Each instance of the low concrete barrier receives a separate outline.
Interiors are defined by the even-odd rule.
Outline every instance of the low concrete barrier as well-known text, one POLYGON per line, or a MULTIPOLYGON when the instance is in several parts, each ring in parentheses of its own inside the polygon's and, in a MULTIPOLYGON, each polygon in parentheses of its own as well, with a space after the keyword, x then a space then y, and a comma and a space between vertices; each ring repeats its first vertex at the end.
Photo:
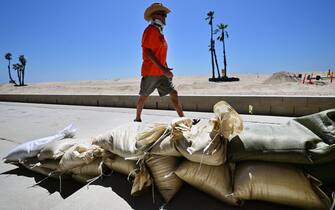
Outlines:
MULTIPOLYGON (((212 112, 213 105, 217 102, 222 100, 226 101, 234 107, 239 114, 249 114, 249 105, 253 106, 253 114, 258 115, 291 116, 301 116, 314 113, 333 108, 335 108, 335 96, 251 96, 203 96, 185 95, 180 97, 181 103, 185 111, 189 111, 212 112)), ((74 105, 100 106, 109 107, 116 107, 135 108, 138 95, 64 95, 18 94, 0 94, 0 101, 14 102, 37 103, 55 104, 74 105)), ((158 109, 171 110, 173 107, 170 101, 169 97, 161 97, 153 95, 149 97, 145 104, 145 108, 152 109, 158 109)))

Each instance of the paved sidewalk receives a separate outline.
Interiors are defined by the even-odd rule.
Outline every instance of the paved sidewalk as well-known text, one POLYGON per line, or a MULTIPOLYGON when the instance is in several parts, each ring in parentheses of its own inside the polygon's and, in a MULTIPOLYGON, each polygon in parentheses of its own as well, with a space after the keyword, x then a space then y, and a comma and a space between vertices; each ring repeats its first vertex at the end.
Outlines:
MULTIPOLYGON (((155 203, 153 203, 152 193, 148 192, 139 197, 130 197, 131 184, 126 180, 126 176, 115 173, 110 177, 99 180, 88 188, 81 185, 72 180, 63 180, 61 193, 58 180, 48 179, 36 186, 31 187, 45 177, 25 169, 0 162, 0 169, 0 203, 1 209, 9 209, 13 210, 20 209, 70 209, 74 210, 91 209, 129 209, 144 210, 159 209, 164 203, 156 189, 154 195, 155 203)), ((0 102, 0 157, 2 157, 17 144, 30 140, 52 135, 72 123, 79 128, 76 140, 86 142, 92 137, 111 129, 116 126, 132 121, 135 115, 135 109, 121 108, 111 108, 79 106, 13 103, 0 102)), ((225 209, 255 209, 259 210, 266 209, 290 209, 289 207, 271 204, 263 202, 247 201, 243 207, 231 207, 195 189, 185 183, 180 191, 166 207, 168 209, 192 209, 199 210, 204 209, 208 210, 225 209)), ((151 110, 145 109, 142 118, 144 122, 168 122, 173 119, 178 115, 173 111, 151 110)), ((290 118, 286 117, 278 117, 241 115, 245 123, 270 123, 279 124, 287 122, 290 118)), ((212 117, 214 113, 186 112, 186 117, 208 119, 212 117)))

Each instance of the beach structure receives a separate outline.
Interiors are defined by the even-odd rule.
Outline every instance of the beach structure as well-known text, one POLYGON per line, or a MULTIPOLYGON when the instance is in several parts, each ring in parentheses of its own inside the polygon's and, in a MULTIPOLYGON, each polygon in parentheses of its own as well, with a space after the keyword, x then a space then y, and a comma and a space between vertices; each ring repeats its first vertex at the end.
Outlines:
POLYGON ((325 80, 329 80, 331 84, 332 83, 334 76, 334 72, 329 69, 327 73, 325 74, 327 75, 323 75, 318 73, 305 73, 303 78, 302 81, 303 84, 315 84, 316 81, 325 80))

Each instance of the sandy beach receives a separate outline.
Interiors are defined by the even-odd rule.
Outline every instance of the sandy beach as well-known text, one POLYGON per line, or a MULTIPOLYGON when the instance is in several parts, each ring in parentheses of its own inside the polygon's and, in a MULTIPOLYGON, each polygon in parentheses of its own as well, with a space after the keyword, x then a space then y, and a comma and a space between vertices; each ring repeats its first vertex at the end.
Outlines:
MULTIPOLYGON (((335 96, 335 78, 331 84, 330 78, 317 81, 313 80, 313 84, 303 84, 300 79, 291 77, 285 73, 280 73, 276 75, 258 75, 254 74, 246 75, 229 75, 241 79, 237 82, 209 82, 207 76, 174 76, 173 82, 180 95, 288 95, 297 96, 301 95, 306 96, 335 96)), ((0 84, 0 94, 134 94, 138 94, 140 83, 140 78, 131 78, 127 79, 96 80, 80 81, 49 82, 43 83, 27 83, 27 86, 21 87, 16 87, 11 84, 0 84)), ((152 95, 158 95, 156 91, 152 95)))

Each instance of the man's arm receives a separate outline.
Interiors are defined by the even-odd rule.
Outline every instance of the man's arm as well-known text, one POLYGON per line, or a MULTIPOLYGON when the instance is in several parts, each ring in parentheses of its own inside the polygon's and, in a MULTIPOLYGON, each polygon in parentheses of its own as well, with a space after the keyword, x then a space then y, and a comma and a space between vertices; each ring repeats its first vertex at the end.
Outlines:
POLYGON ((151 49, 147 48, 144 48, 144 52, 154 64, 158 67, 163 71, 165 76, 169 78, 172 78, 173 76, 172 71, 171 73, 172 68, 168 68, 168 67, 161 64, 151 49))

